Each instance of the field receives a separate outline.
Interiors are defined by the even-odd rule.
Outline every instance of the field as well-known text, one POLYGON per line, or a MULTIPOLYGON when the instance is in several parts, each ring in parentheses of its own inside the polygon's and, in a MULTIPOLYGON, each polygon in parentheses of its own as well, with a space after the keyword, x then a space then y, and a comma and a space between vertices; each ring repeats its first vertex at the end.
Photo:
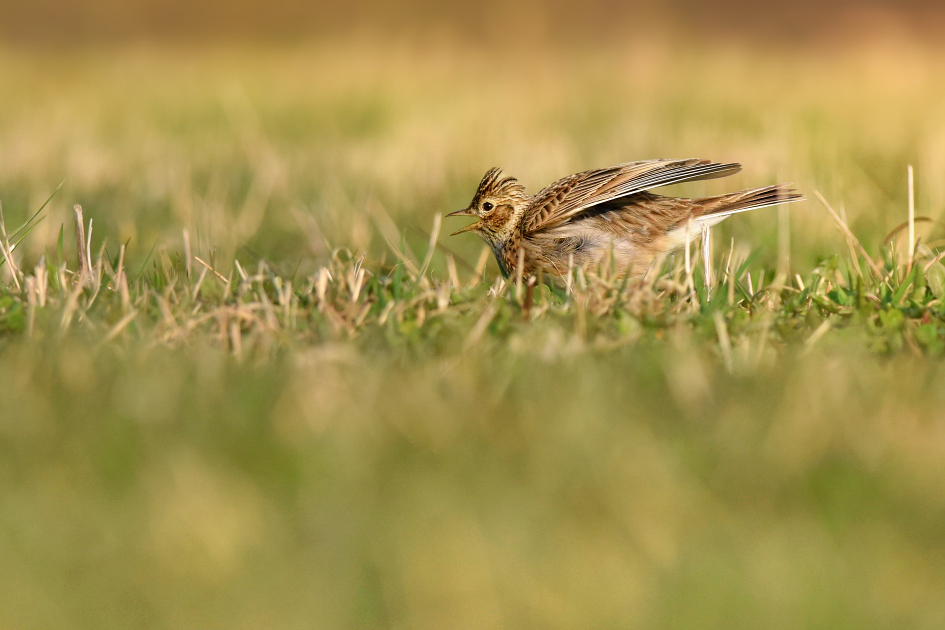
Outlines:
POLYGON ((121 46, 76 52, 6 49, 0 52, 0 199, 3 211, 0 305, 0 628, 942 628, 945 615, 945 268, 939 260, 945 192, 945 52, 893 40, 805 50, 703 46, 653 36, 620 46, 493 49, 434 40, 425 44, 340 41, 290 46, 121 46), (734 178, 676 187, 679 194, 703 195, 793 180, 809 201, 734 217, 713 229, 708 275, 696 241, 688 270, 681 252, 649 283, 628 282, 603 270, 576 270, 564 289, 503 280, 474 235, 445 236, 465 223, 440 217, 466 205, 485 169, 499 164, 533 190, 577 170, 652 157, 702 157, 745 164, 734 178), (909 255, 909 166, 914 167, 915 255, 909 255))

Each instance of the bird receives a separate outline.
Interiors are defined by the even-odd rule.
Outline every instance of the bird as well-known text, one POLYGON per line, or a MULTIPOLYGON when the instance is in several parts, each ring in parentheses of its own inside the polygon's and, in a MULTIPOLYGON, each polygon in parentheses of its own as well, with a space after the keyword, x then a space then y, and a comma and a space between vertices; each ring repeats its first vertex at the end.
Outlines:
POLYGON ((615 273, 643 277, 656 260, 696 238, 701 232, 734 214, 804 199, 790 184, 778 184, 710 197, 692 199, 657 195, 651 189, 683 182, 713 179, 733 175, 741 170, 741 165, 693 158, 642 160, 578 173, 562 178, 531 196, 516 178, 505 175, 499 167, 487 170, 467 208, 446 215, 477 217, 477 221, 455 232, 451 236, 469 232, 477 233, 491 249, 503 275, 520 274, 527 278, 543 275, 562 278, 576 266, 613 265, 615 273))

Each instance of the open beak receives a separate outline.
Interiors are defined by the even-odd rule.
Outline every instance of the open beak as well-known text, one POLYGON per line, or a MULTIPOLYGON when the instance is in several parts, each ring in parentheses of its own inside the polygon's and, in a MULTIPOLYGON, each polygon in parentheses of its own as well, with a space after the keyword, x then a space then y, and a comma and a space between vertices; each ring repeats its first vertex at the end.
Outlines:
POLYGON ((475 214, 468 208, 460 210, 450 213, 446 215, 447 217, 460 216, 472 216, 475 214))
MULTIPOLYGON (((447 214, 446 217, 461 216, 475 216, 474 212, 467 208, 447 214)), ((449 235, 452 236, 466 232, 475 230, 481 225, 481 221, 469 225, 449 235)))
POLYGON ((454 236, 462 233, 476 230, 482 225, 481 222, 476 222, 465 227, 449 235, 454 236))

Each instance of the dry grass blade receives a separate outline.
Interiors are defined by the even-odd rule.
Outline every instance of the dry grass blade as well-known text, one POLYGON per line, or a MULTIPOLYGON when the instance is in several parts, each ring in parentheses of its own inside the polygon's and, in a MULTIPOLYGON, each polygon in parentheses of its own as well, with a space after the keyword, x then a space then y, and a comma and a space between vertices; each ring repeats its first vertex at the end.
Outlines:
MULTIPOLYGON (((886 236, 883 240, 883 245, 888 245, 892 244, 899 234, 910 227, 909 221, 907 220, 894 227, 886 236)), ((939 223, 930 217, 919 216, 914 218, 913 227, 914 230, 914 224, 921 223, 939 223)))
POLYGON ((785 204, 778 206, 778 273, 782 274, 786 277, 790 277, 791 242, 790 219, 790 207, 785 204))
POLYGON ((0 204, 0 250, 9 270, 17 291, 20 292, 21 288, 19 277, 19 270, 15 263, 12 255, 12 251, 5 227, 5 221, 3 215, 2 204, 0 204))
POLYGON ((477 286, 482 282, 484 273, 491 253, 487 246, 483 246, 476 264, 474 270, 473 276, 470 280, 469 287, 471 288, 477 286))
POLYGON ((704 282, 707 292, 710 291, 713 283, 711 259, 711 235, 710 228, 705 224, 702 228, 702 253, 704 272, 704 282))
POLYGON ((73 207, 74 213, 76 236, 78 267, 78 282, 81 286, 90 280, 90 270, 87 262, 85 228, 82 207, 77 204, 73 207))
POLYGON ((420 276, 420 270, 413 261, 405 254, 398 249, 390 240, 385 237, 385 241, 390 249, 394 254, 404 265, 408 272, 414 279, 418 279, 420 276))
POLYGON ((731 342, 729 335, 727 326, 724 317, 721 312, 716 311, 714 315, 714 322, 723 359, 723 363, 727 371, 731 373, 733 369, 731 342))
POLYGON ((470 331, 463 345, 464 350, 468 350, 477 344, 482 338, 487 328, 498 311, 498 307, 497 300, 492 300, 482 313, 470 331))
POLYGON ((691 234, 692 220, 690 216, 686 223, 684 253, 684 266, 686 281, 687 291, 691 292, 694 291, 694 284, 693 280, 691 254, 690 250, 691 246, 691 234))
POLYGON ((203 260, 198 256, 194 256, 194 260, 195 260, 211 272, 221 281, 225 284, 228 284, 229 282, 228 278, 227 278, 217 271, 208 263, 203 260))
POLYGON ((438 213, 434 215, 433 224, 429 240, 428 249, 418 273, 418 277, 424 277, 429 266, 432 261, 436 249, 436 245, 441 228, 442 218, 442 214, 438 213))
POLYGON ((451 285, 455 289, 459 289, 461 286, 455 259, 452 253, 446 253, 447 269, 451 285))
POLYGON ((914 170, 912 165, 908 165, 908 227, 909 231, 908 238, 908 262, 906 274, 907 276, 912 268, 916 245, 915 234, 915 207, 914 184, 914 170))
MULTIPOLYGON (((855 247, 859 253, 869 264, 877 279, 881 279, 883 275, 879 267, 868 254, 859 241, 851 231, 846 224, 834 210, 820 192, 815 190, 814 193, 823 206, 826 208, 835 221, 838 227, 846 237, 851 247, 855 247)), ((853 263, 858 267, 856 256, 851 256, 853 263)))
POLYGON ((928 262, 925 265, 923 269, 926 272, 936 263, 941 261, 945 256, 945 251, 939 253, 933 258, 928 262))
POLYGON ((832 321, 828 319, 818 326, 818 328, 804 341, 805 352, 809 352, 817 343, 822 338, 828 333, 832 326, 832 321))
POLYGON ((133 310, 127 314, 113 326, 101 341, 101 345, 107 344, 117 338, 133 320, 138 316, 138 310, 133 310))
POLYGON ((525 253, 524 249, 520 249, 517 256, 515 280, 515 298, 517 302, 521 303, 522 299, 524 264, 524 257, 525 253))

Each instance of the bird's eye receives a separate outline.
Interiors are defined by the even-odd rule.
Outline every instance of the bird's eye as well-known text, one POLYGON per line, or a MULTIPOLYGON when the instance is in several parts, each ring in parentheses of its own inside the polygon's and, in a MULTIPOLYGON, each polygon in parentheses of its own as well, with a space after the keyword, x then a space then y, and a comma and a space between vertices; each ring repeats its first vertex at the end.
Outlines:
POLYGON ((490 212, 494 207, 494 205, 490 202, 485 202, 482 207, 485 212, 490 212))

